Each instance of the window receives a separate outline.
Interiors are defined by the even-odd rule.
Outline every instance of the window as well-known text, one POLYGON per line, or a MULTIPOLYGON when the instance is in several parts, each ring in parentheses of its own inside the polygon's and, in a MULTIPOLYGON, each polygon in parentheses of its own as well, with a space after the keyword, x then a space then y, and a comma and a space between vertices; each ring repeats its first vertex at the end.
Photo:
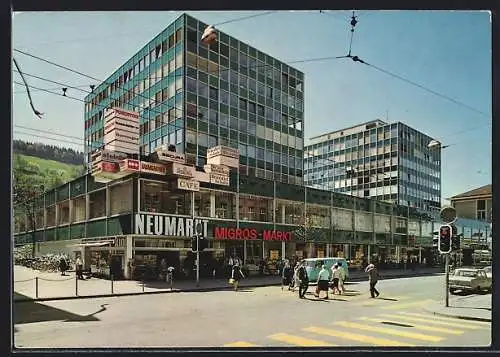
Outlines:
POLYGON ((221 90, 220 93, 220 99, 221 103, 228 105, 229 103, 229 92, 225 91, 226 90, 221 90))
POLYGON ((239 108, 246 111, 248 109, 247 106, 247 100, 246 100, 242 98, 240 98, 239 101, 239 108))
POLYGON ((73 202, 73 208, 72 213, 71 222, 78 222, 85 221, 86 217, 86 200, 85 196, 81 196, 79 197, 74 199, 73 202))
POLYGON ((187 90, 193 93, 197 93, 197 82, 196 80, 189 77, 188 78, 187 76, 186 81, 187 90))
POLYGON ((205 98, 208 98, 208 86, 205 84, 201 82, 199 82, 198 85, 198 92, 199 96, 201 96, 205 98))
POLYGON ((100 190, 89 194, 89 219, 97 218, 106 216, 106 192, 105 188, 100 190))
POLYGON ((264 106, 260 105, 257 105, 257 114, 260 116, 264 116, 265 114, 264 106))
POLYGON ((256 104, 252 102, 248 102, 248 110, 250 113, 254 113, 255 115, 256 111, 256 104))
POLYGON ((230 106, 233 107, 237 108, 238 106, 238 96, 236 94, 232 93, 230 93, 230 106))
POLYGON ((218 92, 217 88, 213 87, 210 87, 209 89, 209 93, 210 99, 217 100, 218 98, 218 92))
POLYGON ((132 181, 127 181, 127 182, 111 186, 109 191, 110 197, 110 215, 113 215, 132 211, 132 198, 131 194, 132 190, 132 181))

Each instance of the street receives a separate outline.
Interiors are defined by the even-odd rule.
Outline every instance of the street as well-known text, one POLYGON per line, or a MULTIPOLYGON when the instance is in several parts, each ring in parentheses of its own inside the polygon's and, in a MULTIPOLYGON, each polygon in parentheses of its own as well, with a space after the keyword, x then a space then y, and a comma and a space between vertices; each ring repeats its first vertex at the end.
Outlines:
MULTIPOLYGON (((224 347, 319 346, 489 346, 491 338, 491 323, 434 316, 423 309, 427 303, 444 300, 443 276, 429 276, 380 281, 377 286, 381 295, 375 299, 370 299, 367 282, 348 284, 346 295, 330 295, 330 301, 318 300, 313 295, 314 287, 310 287, 305 300, 298 299, 298 295, 277 287, 245 288, 239 291, 189 292, 165 294, 50 301, 39 303, 27 302, 15 303, 15 347, 51 348, 106 347, 224 347)), ((462 296, 450 296, 451 306, 458 299, 467 298, 462 296)))

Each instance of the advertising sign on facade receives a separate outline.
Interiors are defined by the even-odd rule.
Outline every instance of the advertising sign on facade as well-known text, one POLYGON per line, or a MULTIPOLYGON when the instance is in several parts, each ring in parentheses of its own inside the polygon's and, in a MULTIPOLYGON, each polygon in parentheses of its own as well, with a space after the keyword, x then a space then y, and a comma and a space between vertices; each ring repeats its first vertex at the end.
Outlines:
MULTIPOLYGON (((127 159, 127 154, 125 153, 118 152, 106 150, 103 150, 98 153, 100 155, 100 159, 104 161, 113 162, 120 162, 125 159, 127 159)), ((99 155, 96 155, 96 159, 97 157, 99 155)))
POLYGON ((185 179, 183 178, 178 178, 177 181, 177 188, 182 190, 195 191, 199 191, 200 189, 200 184, 198 181, 185 179))
POLYGON ((193 177, 196 170, 194 166, 190 166, 177 163, 171 163, 171 164, 167 166, 167 174, 171 174, 180 176, 182 177, 191 178, 193 177))
MULTIPOLYGON (((215 239, 222 240, 254 240, 259 238, 259 234, 256 228, 235 228, 219 227, 215 227, 214 231, 214 235, 215 239)), ((291 232, 287 232, 271 230, 262 230, 262 240, 268 240, 287 241, 291 240, 291 232)))
POLYGON ((239 159, 239 153, 238 149, 230 148, 232 147, 222 146, 217 146, 207 150, 207 159, 213 158, 218 156, 222 156, 226 157, 239 159))
POLYGON ((219 185, 229 186, 230 183, 229 176, 225 175, 217 174, 210 173, 210 183, 211 183, 219 185))
POLYGON ((136 172, 140 171, 140 162, 139 160, 131 159, 127 159, 120 162, 120 171, 132 173, 132 172, 136 172))
POLYGON ((205 172, 212 174, 226 175, 230 175, 229 174, 230 171, 228 167, 217 165, 204 165, 204 168, 205 172))
POLYGON ((207 164, 212 165, 226 166, 236 168, 240 167, 239 166, 239 158, 228 157, 224 156, 216 156, 209 159, 207 159, 207 164))
POLYGON ((111 118, 116 116, 125 118, 131 120, 138 121, 139 119, 139 115, 136 111, 131 111, 116 107, 112 107, 114 108, 108 109, 106 110, 104 115, 105 119, 111 118))
POLYGON ((161 164, 154 163, 142 161, 140 161, 140 171, 144 173, 148 173, 161 175, 165 175, 166 173, 166 169, 165 165, 161 164))
POLYGON ((196 228, 199 223, 202 227, 202 233, 204 237, 207 237, 208 229, 208 220, 202 219, 195 219, 173 216, 149 214, 135 214, 135 234, 140 235, 162 235, 176 237, 192 237, 196 232, 196 228))
POLYGON ((114 140, 114 141, 106 143, 105 146, 106 149, 111 151, 122 152, 130 154, 138 154, 139 152, 139 146, 138 144, 134 144, 128 143, 118 140, 114 140))
POLYGON ((169 151, 167 145, 163 144, 155 149, 155 153, 160 161, 167 162, 173 162, 183 164, 185 163, 185 155, 181 153, 178 153, 173 151, 169 151))

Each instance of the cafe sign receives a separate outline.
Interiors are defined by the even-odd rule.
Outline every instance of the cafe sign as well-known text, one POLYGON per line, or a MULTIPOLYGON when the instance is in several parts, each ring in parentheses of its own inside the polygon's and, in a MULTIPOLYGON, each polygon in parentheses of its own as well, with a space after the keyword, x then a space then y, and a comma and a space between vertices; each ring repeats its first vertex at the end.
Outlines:
POLYGON ((204 237, 207 237, 208 229, 208 220, 204 219, 196 219, 165 215, 147 214, 138 214, 135 215, 135 234, 140 235, 159 235, 175 237, 192 237, 196 232, 196 227, 199 226, 202 228, 202 233, 204 237))
POLYGON ((182 190, 195 191, 200 191, 200 182, 198 181, 185 179, 183 178, 178 178, 177 181, 177 188, 182 190))

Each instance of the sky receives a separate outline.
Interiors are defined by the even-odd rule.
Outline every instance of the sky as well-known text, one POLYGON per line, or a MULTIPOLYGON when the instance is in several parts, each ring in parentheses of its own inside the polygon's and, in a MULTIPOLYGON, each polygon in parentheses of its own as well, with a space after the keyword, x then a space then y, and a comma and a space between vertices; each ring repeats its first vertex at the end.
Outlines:
MULTIPOLYGON (((349 59, 313 61, 292 65, 305 73, 305 138, 379 118, 391 122, 400 121, 437 139, 449 147, 442 151, 442 198, 449 197, 491 183, 491 163, 492 61, 490 13, 474 11, 360 11, 352 45, 352 54, 373 65, 403 77, 462 104, 456 103, 349 59)), ((103 80, 132 56, 180 15, 180 11, 157 12, 25 12, 13 14, 13 48, 27 52, 103 80)), ((323 14, 317 11, 282 11, 221 25, 219 29, 284 62, 345 55, 349 46, 350 11, 327 11, 323 14)), ((36 90, 31 93, 36 109, 46 114, 40 120, 31 111, 25 88, 13 83, 13 138, 69 147, 83 152, 84 107, 82 102, 36 90)), ((21 54, 12 52, 23 72, 87 90, 94 81, 21 54)), ((223 12, 187 11, 191 15, 206 23, 213 24, 261 13, 257 11, 227 11, 223 12)), ((62 93, 62 86, 26 76, 30 85, 62 93)), ((67 95, 83 99, 86 93, 68 88, 67 95)), ((14 81, 22 81, 17 73, 12 73, 14 81)))

